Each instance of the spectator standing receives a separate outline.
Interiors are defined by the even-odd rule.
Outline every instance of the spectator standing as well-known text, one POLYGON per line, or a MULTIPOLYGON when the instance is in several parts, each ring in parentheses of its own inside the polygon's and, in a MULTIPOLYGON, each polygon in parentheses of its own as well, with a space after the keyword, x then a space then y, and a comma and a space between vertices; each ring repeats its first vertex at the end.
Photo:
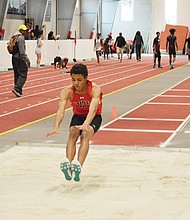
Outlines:
POLYGON ((166 52, 169 52, 169 59, 170 69, 173 69, 174 68, 174 64, 176 59, 176 50, 178 50, 177 37, 174 35, 176 30, 172 28, 172 29, 169 30, 170 34, 167 38, 166 41, 166 52))
POLYGON ((136 54, 136 59, 137 61, 141 61, 141 53, 142 47, 144 44, 144 42, 140 31, 137 31, 134 38, 133 43, 133 47, 135 44, 136 54))
POLYGON ((25 38, 28 32, 28 28, 24 25, 20 25, 19 28, 19 33, 15 33, 15 35, 18 35, 18 38, 17 42, 18 46, 18 52, 12 55, 12 62, 14 73, 14 87, 12 91, 17 97, 19 97, 23 96, 22 90, 27 78, 28 68, 30 66, 30 62, 28 57, 26 53, 25 38))
POLYGON ((55 38, 53 31, 50 31, 48 34, 48 40, 56 40, 56 36, 55 38))
POLYGON ((109 38, 107 37, 104 41, 103 45, 104 55, 104 59, 107 58, 108 60, 109 56, 108 58, 109 54, 109 38))
POLYGON ((28 32, 26 36, 25 35, 25 40, 31 40, 31 37, 33 37, 31 34, 31 33, 33 30, 33 21, 31 21, 27 23, 26 26, 28 28, 28 32))
POLYGON ((39 29, 39 25, 36 25, 34 31, 33 29, 34 35, 36 38, 37 40, 40 36, 41 30, 39 29))
POLYGON ((30 40, 37 40, 36 36, 34 35, 34 31, 32 29, 30 32, 30 40))
POLYGON ((97 65, 100 65, 100 57, 103 44, 101 37, 101 33, 97 33, 97 35, 95 39, 94 40, 94 49, 96 53, 97 61, 97 65))
POLYGON ((37 40, 37 43, 35 51, 35 53, 37 56, 37 60, 36 61, 37 67, 40 67, 41 56, 42 48, 43 45, 42 40, 44 39, 43 32, 41 29, 39 37, 37 40))
POLYGON ((121 62, 122 62, 124 49, 126 44, 126 41, 124 37, 123 37, 121 32, 120 32, 115 41, 114 46, 115 47, 117 52, 118 58, 120 61, 121 62))
POLYGON ((187 44, 187 48, 188 60, 188 65, 190 65, 190 38, 189 36, 186 40, 185 44, 187 44))
POLYGON ((160 32, 156 32, 156 36, 153 41, 153 45, 154 61, 153 68, 156 68, 156 59, 158 59, 158 68, 162 68, 161 63, 161 59, 160 44, 160 32))
POLYGON ((114 41, 111 35, 111 34, 108 35, 109 41, 109 51, 111 55, 112 58, 113 56, 113 48, 112 47, 114 46, 114 42, 112 41, 114 41))

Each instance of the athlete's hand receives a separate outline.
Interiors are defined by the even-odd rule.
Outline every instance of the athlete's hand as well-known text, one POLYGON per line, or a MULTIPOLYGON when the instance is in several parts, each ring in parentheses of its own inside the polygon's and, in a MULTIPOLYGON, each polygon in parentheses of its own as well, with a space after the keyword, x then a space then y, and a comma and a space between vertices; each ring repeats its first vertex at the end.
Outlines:
POLYGON ((45 134, 45 137, 47 137, 54 134, 59 134, 61 133, 57 130, 53 130, 51 131, 50 131, 45 134))
POLYGON ((86 125, 76 125, 75 127, 80 130, 87 131, 88 131, 88 126, 86 125))

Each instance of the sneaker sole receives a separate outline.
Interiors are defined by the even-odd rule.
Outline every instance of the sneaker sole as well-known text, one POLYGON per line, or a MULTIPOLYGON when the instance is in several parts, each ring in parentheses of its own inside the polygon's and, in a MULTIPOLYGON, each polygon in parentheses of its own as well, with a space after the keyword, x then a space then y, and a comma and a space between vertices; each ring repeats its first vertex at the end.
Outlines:
POLYGON ((70 166, 69 162, 64 162, 60 164, 60 168, 64 175, 65 175, 65 179, 69 181, 73 178, 69 175, 69 172, 70 166))
POLYGON ((22 95, 15 90, 12 90, 13 93, 18 97, 22 97, 22 95))
POLYGON ((80 177, 81 169, 80 165, 75 164, 71 164, 71 171, 75 174, 74 181, 79 182, 80 181, 80 177))

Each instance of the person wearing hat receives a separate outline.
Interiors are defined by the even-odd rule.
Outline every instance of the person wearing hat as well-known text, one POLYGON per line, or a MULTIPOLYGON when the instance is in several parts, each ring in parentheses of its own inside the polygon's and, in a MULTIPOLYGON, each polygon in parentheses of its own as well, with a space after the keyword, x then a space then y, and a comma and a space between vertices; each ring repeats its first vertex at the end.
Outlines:
POLYGON ((18 35, 17 43, 18 47, 18 52, 14 53, 12 56, 12 62, 14 73, 14 87, 12 91, 17 97, 19 97, 23 96, 22 90, 27 78, 28 70, 29 65, 30 67, 30 62, 28 57, 26 53, 25 38, 28 32, 28 28, 24 25, 20 25, 19 28, 19 32, 18 32, 13 35, 18 35))

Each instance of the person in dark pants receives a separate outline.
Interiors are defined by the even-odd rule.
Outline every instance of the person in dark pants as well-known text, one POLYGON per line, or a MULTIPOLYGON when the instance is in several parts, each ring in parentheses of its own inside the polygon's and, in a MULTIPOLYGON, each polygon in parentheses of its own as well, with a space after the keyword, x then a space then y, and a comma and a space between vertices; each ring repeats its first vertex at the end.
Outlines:
POLYGON ((17 43, 18 47, 18 51, 14 54, 12 56, 12 62, 14 73, 14 87, 12 91, 17 97, 19 97, 23 96, 22 90, 27 78, 28 68, 30 66, 30 62, 29 59, 26 54, 25 41, 25 36, 26 36, 28 32, 28 28, 24 25, 20 25, 19 28, 19 32, 14 34, 16 35, 17 33, 18 37, 17 43))
POLYGON ((144 46, 144 42, 141 34, 140 31, 137 31, 134 38, 133 45, 134 46, 135 44, 136 52, 136 59, 137 61, 141 61, 141 49, 143 44, 144 46))
POLYGON ((173 69, 174 67, 174 63, 176 59, 176 50, 178 50, 177 37, 174 35, 176 30, 172 28, 172 29, 169 30, 170 34, 167 38, 166 41, 166 52, 169 52, 169 59, 170 69, 173 69))
POLYGON ((115 41, 114 46, 115 47, 117 52, 118 58, 120 61, 121 62, 122 62, 124 49, 126 44, 126 41, 124 37, 123 37, 121 32, 120 32, 115 41))
POLYGON ((188 65, 190 65, 190 37, 188 37, 185 42, 186 45, 187 43, 187 47, 188 61, 188 65))
POLYGON ((160 44, 160 32, 156 32, 156 35, 158 35, 154 38, 153 43, 153 47, 154 59, 154 63, 153 68, 156 68, 156 60, 158 57, 158 68, 162 68, 161 63, 161 59, 160 44))

